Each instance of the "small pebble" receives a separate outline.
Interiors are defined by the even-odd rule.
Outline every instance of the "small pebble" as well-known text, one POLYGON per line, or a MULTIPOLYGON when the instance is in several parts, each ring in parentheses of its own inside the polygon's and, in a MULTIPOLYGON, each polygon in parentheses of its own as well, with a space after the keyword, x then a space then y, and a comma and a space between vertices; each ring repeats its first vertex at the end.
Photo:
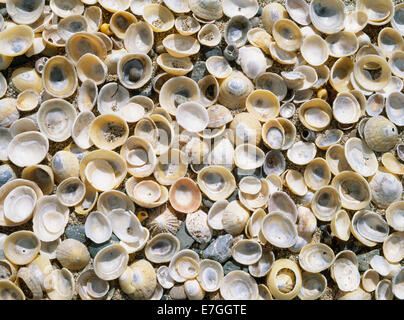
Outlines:
POLYGON ((258 27, 258 26, 260 22, 260 18, 259 17, 255 17, 251 19, 251 25, 254 29, 254 27, 258 27))
POLYGON ((223 266, 224 275, 228 274, 229 272, 237 270, 241 270, 241 267, 232 260, 228 260, 223 266))
POLYGON ((169 292, 169 296, 174 300, 183 300, 187 299, 186 293, 185 292, 184 285, 177 285, 172 288, 171 288, 169 292))
POLYGON ((183 223, 182 223, 180 228, 176 234, 176 237, 179 239, 180 243, 180 250, 190 248, 195 241, 188 233, 186 230, 185 226, 185 222, 183 223))
POLYGON ((380 249, 374 249, 372 251, 358 255, 357 255, 359 266, 359 271, 362 272, 363 272, 369 269, 370 267, 370 260, 376 255, 380 255, 380 249))
POLYGON ((90 245, 88 246, 88 250, 90 254, 90 255, 93 259, 99 251, 104 248, 108 246, 116 243, 120 241, 119 240, 113 233, 111 237, 108 241, 100 244, 97 244, 91 241, 90 245))
POLYGON ((237 182, 238 182, 243 178, 247 176, 253 176, 258 178, 262 178, 263 177, 263 173, 262 166, 256 169, 246 170, 238 168, 235 168, 234 172, 237 182))
POLYGON ((223 54, 225 58, 229 61, 233 61, 237 59, 239 51, 236 45, 230 44, 224 50, 223 54))
POLYGON ((17 178, 16 174, 15 174, 13 169, 7 164, 5 164, 0 166, 0 187, 4 184, 10 180, 15 179, 17 178))
POLYGON ((7 9, 6 8, 2 8, 0 9, 0 13, 3 17, 7 17, 8 15, 7 9))
POLYGON ((156 54, 156 53, 152 48, 149 53, 151 55, 149 56, 153 58, 156 54))
POLYGON ((155 51, 158 55, 159 54, 166 52, 166 51, 165 47, 161 44, 159 45, 157 45, 155 51))
POLYGON ((229 234, 225 234, 227 235, 220 236, 214 241, 203 251, 202 256, 205 259, 210 259, 223 263, 228 260, 231 256, 231 248, 233 241, 233 237, 229 234))
POLYGON ((238 189, 237 189, 226 199, 230 202, 236 200, 238 200, 238 189))
POLYGON ((213 205, 215 203, 207 198, 203 197, 202 200, 203 205, 208 208, 211 208, 213 205))
POLYGON ((71 238, 81 242, 84 244, 88 241, 87 240, 85 233, 85 229, 84 226, 74 225, 67 227, 65 231, 65 234, 67 238, 71 238))
POLYGON ((210 58, 208 57, 217 56, 221 56, 223 55, 222 51, 220 47, 214 47, 214 48, 206 52, 205 55, 206 59, 210 58))
POLYGON ((206 62, 204 61, 199 61, 194 64, 194 67, 191 74, 191 78, 195 81, 197 82, 202 79, 205 75, 206 71, 206 62))

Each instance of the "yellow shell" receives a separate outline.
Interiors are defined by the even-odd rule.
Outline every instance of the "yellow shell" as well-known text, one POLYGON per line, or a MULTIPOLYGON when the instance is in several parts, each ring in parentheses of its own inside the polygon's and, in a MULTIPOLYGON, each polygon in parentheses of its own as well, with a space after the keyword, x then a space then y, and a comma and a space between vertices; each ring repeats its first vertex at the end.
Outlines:
POLYGON ((299 267, 296 263, 291 260, 285 259, 280 259, 275 261, 271 268, 270 272, 268 274, 266 280, 267 285, 275 299, 286 300, 290 300, 297 296, 300 290, 302 283, 302 276, 301 271, 299 267))

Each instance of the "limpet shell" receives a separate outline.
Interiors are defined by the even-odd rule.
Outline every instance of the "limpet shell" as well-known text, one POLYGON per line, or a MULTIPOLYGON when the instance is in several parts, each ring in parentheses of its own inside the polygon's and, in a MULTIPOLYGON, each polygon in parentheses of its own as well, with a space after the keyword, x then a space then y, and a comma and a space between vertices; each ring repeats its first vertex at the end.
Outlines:
POLYGON ((11 162, 16 165, 20 167, 24 167, 39 164, 45 157, 48 151, 49 147, 49 142, 47 138, 44 134, 38 132, 32 131, 27 131, 29 132, 24 132, 17 135, 11 140, 8 146, 8 157, 11 162))
POLYGON ((37 121, 40 131, 50 140, 56 142, 61 142, 67 140, 71 135, 72 131, 73 123, 76 117, 76 112, 73 106, 68 102, 62 99, 50 99, 42 103, 37 113, 37 121))
POLYGON ((90 239, 94 242, 99 244, 109 240, 112 234, 112 228, 110 220, 107 216, 102 213, 98 211, 93 211, 87 216, 86 221, 84 226, 85 228, 86 237, 90 239))
POLYGON ((320 273, 313 273, 303 272, 302 277, 302 286, 298 295, 301 300, 315 300, 320 298, 324 294, 327 287, 327 280, 325 276, 320 273))
POLYGON ((146 245, 145 252, 146 258, 150 261, 154 263, 162 263, 169 262, 175 254, 179 251, 180 245, 178 238, 173 235, 169 233, 161 233, 153 237, 146 245))
POLYGON ((360 174, 365 177, 371 176, 375 174, 378 168, 378 164, 375 153, 359 138, 351 138, 346 141, 344 150, 346 159, 348 163, 352 169, 360 174))
POLYGON ((102 114, 97 117, 91 122, 89 130, 89 137, 91 140, 98 148, 106 150, 112 150, 124 144, 128 137, 129 133, 129 129, 127 123, 121 116, 114 114, 102 114))
POLYGON ((263 235, 268 242, 277 247, 282 248, 288 248, 292 246, 296 243, 297 239, 297 230, 292 220, 285 215, 280 212, 271 211, 262 221, 262 231, 263 235))
POLYGON ((298 165, 304 165, 308 164, 311 160, 313 160, 317 152, 316 147, 314 143, 298 141, 291 148, 287 150, 287 156, 289 160, 298 165))
POLYGON ((143 11, 143 17, 146 22, 150 25, 154 32, 165 32, 171 29, 174 25, 174 15, 169 9, 164 6, 157 4, 149 4, 144 6, 143 11))
POLYGON ((203 290, 207 292, 213 292, 219 289, 221 286, 224 276, 223 268, 221 264, 213 260, 205 259, 200 261, 199 266, 200 267, 197 279, 199 283, 203 290))
POLYGON ((29 49, 32 44, 34 39, 34 35, 33 30, 29 27, 25 25, 16 25, 8 28, 0 33, 0 54, 12 57, 21 55, 25 53, 29 49))
POLYGON ((239 240, 232 248, 232 256, 235 261, 244 265, 251 265, 259 261, 262 255, 262 250, 261 246, 257 241, 253 240, 239 240))
POLYGON ((331 221, 334 215, 340 210, 341 206, 341 201, 340 196, 337 189, 333 187, 329 186, 323 186, 318 189, 314 195, 313 199, 311 203, 311 208, 313 212, 319 220, 324 221, 331 221))
POLYGON ((325 244, 321 243, 315 244, 308 244, 302 248, 299 254, 299 264, 305 271, 315 273, 323 271, 329 268, 333 264, 335 260, 335 256, 333 251, 330 247, 325 244))
POLYGON ((397 201, 392 203, 387 207, 386 212, 386 219, 389 225, 393 228, 398 231, 404 231, 404 201, 397 201))
POLYGON ((259 9, 258 2, 255 0, 240 1, 238 0, 224 0, 222 6, 223 4, 223 13, 230 18, 235 16, 236 15, 242 15, 246 17, 248 19, 250 19, 255 16, 259 9))
POLYGON ((274 262, 271 269, 266 278, 267 285, 275 299, 286 300, 290 300, 296 297, 299 293, 301 289, 302 283, 302 273, 298 265, 294 261, 287 259, 279 259, 274 262))
POLYGON ((309 162, 309 163, 306 167, 304 173, 304 180, 306 185, 313 190, 317 190, 322 187, 328 185, 331 179, 331 172, 329 167, 326 161, 322 158, 316 158, 309 162))
MULTIPOLYGON (((50 95, 59 98, 65 98, 69 97, 76 91, 78 83, 76 71, 72 62, 67 58, 63 56, 54 56, 47 61, 44 67, 42 74, 42 80, 43 86, 46 92, 50 95)), ((73 35, 69 40, 74 37, 73 35)))
POLYGON ((5 240, 3 244, 3 249, 5 257, 11 262, 16 265, 25 265, 31 262, 38 255, 40 248, 40 242, 37 236, 33 232, 25 230, 17 231, 9 235, 5 240))
POLYGON ((220 289, 221 296, 226 300, 253 300, 257 299, 258 295, 258 286, 254 278, 247 273, 243 271, 239 270, 235 270, 228 273, 223 279, 220 289))
POLYGON ((59 244, 56 251, 56 257, 58 261, 62 264, 62 266, 72 271, 77 271, 82 269, 89 263, 90 259, 90 255, 88 251, 86 246, 82 243, 74 239, 66 239, 59 244))
POLYGON ((220 0, 215 0, 207 2, 200 0, 190 0, 189 3, 190 8, 193 13, 198 17, 202 19, 209 20, 216 20, 220 19, 223 15, 223 6, 220 0))
POLYGON ((112 244, 100 250, 97 254, 94 259, 94 270, 97 276, 102 279, 107 281, 119 278, 124 272, 127 266, 129 258, 128 254, 126 250, 122 245, 118 244, 112 244))
POLYGON ((341 203, 342 207, 351 210, 359 210, 364 208, 370 203, 371 197, 371 191, 368 182, 359 174, 355 172, 349 171, 344 171, 337 174, 332 180, 331 185, 337 189, 341 199, 341 203))
POLYGON ((340 31, 344 28, 345 16, 345 7, 344 3, 340 0, 328 0, 324 1, 320 0, 314 0, 310 2, 310 8, 309 12, 312 23, 316 29, 324 33, 329 34, 334 34, 340 31))
POLYGON ((347 212, 343 210, 339 210, 333 217, 331 221, 331 230, 333 235, 340 239, 344 241, 348 241, 351 233, 350 230, 350 218, 347 212))
POLYGON ((194 181, 189 178, 178 178, 171 186, 169 193, 169 199, 170 203, 176 211, 184 213, 191 213, 196 211, 200 206, 202 198, 201 193, 197 185, 194 181))

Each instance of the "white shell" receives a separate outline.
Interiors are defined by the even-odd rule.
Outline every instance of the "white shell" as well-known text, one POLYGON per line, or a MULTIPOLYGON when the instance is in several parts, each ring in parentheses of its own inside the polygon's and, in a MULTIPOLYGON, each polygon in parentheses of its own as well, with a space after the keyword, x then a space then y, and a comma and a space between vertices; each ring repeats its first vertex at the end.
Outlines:
POLYGON ((299 141, 294 144, 291 148, 287 150, 287 156, 289 160, 298 165, 303 165, 307 164, 312 160, 313 160, 316 154, 316 147, 314 143, 299 141))
POLYGON ((335 260, 335 261, 332 267, 333 271, 333 276, 340 290, 345 291, 352 291, 356 290, 359 286, 360 282, 360 275, 357 266, 348 259, 344 258, 339 258, 335 260))
POLYGON ((111 222, 112 229, 115 235, 121 240, 126 243, 135 244, 139 244, 139 246, 145 246, 145 231, 141 224, 139 220, 134 213, 121 208, 116 208, 118 209, 114 209, 107 214, 108 217, 111 222))
POLYGON ((207 292, 214 292, 219 289, 222 283, 224 275, 223 269, 222 265, 218 262, 213 260, 205 259, 201 260, 199 264, 200 268, 197 278, 203 290, 207 292))
POLYGON ((345 16, 345 6, 343 2, 339 0, 314 0, 310 2, 310 15, 311 21, 315 28, 324 33, 331 34, 336 33, 340 31, 344 28, 345 16))
POLYGON ((401 268, 396 274, 392 280, 392 291, 394 295, 397 299, 403 300, 404 298, 404 268, 401 268))
POLYGON ((360 174, 365 177, 371 176, 375 174, 378 168, 378 164, 375 153, 359 138, 351 138, 345 143, 345 147, 344 149, 345 153, 345 157, 352 169, 360 174))
POLYGON ((85 225, 85 231, 86 237, 90 239, 96 243, 102 243, 110 239, 112 232, 112 228, 110 220, 103 213, 96 211, 92 211, 89 215, 86 220, 85 225))
POLYGON ((186 102, 179 105, 176 111, 176 117, 179 124, 185 129, 190 132, 198 132, 203 131, 207 127, 209 120, 209 116, 207 111, 205 107, 199 103, 195 102, 186 102))
POLYGON ((175 283, 175 282, 171 277, 169 274, 169 270, 168 266, 164 265, 158 268, 156 272, 158 283, 165 289, 169 289, 173 287, 175 283))
POLYGON ((20 167, 24 167, 38 164, 44 159, 48 151, 49 147, 49 142, 45 135, 41 133, 33 131, 24 132, 17 135, 11 140, 8 146, 8 156, 11 162, 20 167))
POLYGON ((241 240, 233 245, 232 250, 232 256, 235 261, 242 264, 247 265, 251 265, 258 262, 262 255, 262 247, 257 241, 253 240, 241 240))
POLYGON ((334 263, 335 257, 333 250, 327 245, 322 243, 316 244, 308 244, 301 249, 299 256, 299 261, 300 265, 305 271, 314 273, 323 271, 327 269, 334 263))
POLYGON ((266 240, 273 245, 280 248, 288 248, 292 246, 296 243, 297 239, 297 230, 292 220, 285 215, 279 212, 272 212, 267 215, 262 221, 262 233, 266 240))
MULTIPOLYGON (((189 249, 185 249, 176 253, 171 260, 168 269, 169 267, 169 274, 172 279, 177 282, 182 283, 186 281, 186 278, 185 278, 179 274, 178 269, 182 259, 185 258, 188 260, 190 259, 195 261, 195 262, 199 264, 199 255, 195 252, 189 249)), ((194 268, 192 264, 186 264, 192 268, 190 269, 194 269, 194 268)))
POLYGON ((125 270, 128 264, 129 256, 125 248, 118 244, 113 244, 102 249, 98 252, 94 259, 94 270, 98 277, 104 280, 111 280, 119 278, 120 276, 125 270))
POLYGON ((227 274, 223 279, 222 285, 220 287, 220 292, 222 297, 226 300, 254 300, 258 298, 258 286, 254 278, 245 272, 239 270, 235 270, 227 274))
POLYGON ((145 248, 145 255, 148 260, 154 263, 162 263, 169 262, 175 254, 179 251, 180 247, 180 243, 177 237, 169 233, 160 233, 153 237, 147 244, 145 248))
POLYGON ((51 99, 42 103, 38 110, 37 117, 37 121, 40 131, 50 140, 57 142, 61 142, 67 140, 71 135, 72 131, 73 123, 76 117, 76 112, 74 108, 70 103, 65 100, 61 99, 51 99))
POLYGON ((208 224, 212 229, 219 230, 223 230, 223 225, 222 220, 223 214, 226 208, 229 203, 227 200, 220 200, 215 202, 209 210, 208 213, 208 219, 207 217, 208 224))
POLYGON ((42 196, 37 203, 33 219, 33 231, 38 237, 41 241, 53 241, 57 239, 64 233, 69 217, 69 209, 58 201, 56 195, 50 196, 42 196))

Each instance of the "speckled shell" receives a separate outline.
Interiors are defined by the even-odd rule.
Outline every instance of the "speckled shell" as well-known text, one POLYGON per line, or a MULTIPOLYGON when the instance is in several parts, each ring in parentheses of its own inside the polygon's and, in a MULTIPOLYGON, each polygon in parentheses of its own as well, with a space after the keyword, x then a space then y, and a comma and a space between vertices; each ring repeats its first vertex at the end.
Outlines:
POLYGON ((90 261, 90 256, 86 246, 82 243, 74 239, 67 239, 62 242, 58 247, 56 251, 57 260, 65 267, 70 270, 75 271, 83 269, 90 261))
POLYGON ((382 116, 373 117, 366 122, 364 130, 364 136, 366 140, 367 145, 373 150, 379 152, 385 152, 391 150, 395 146, 398 141, 398 131, 395 125, 390 121, 386 118, 382 116))

